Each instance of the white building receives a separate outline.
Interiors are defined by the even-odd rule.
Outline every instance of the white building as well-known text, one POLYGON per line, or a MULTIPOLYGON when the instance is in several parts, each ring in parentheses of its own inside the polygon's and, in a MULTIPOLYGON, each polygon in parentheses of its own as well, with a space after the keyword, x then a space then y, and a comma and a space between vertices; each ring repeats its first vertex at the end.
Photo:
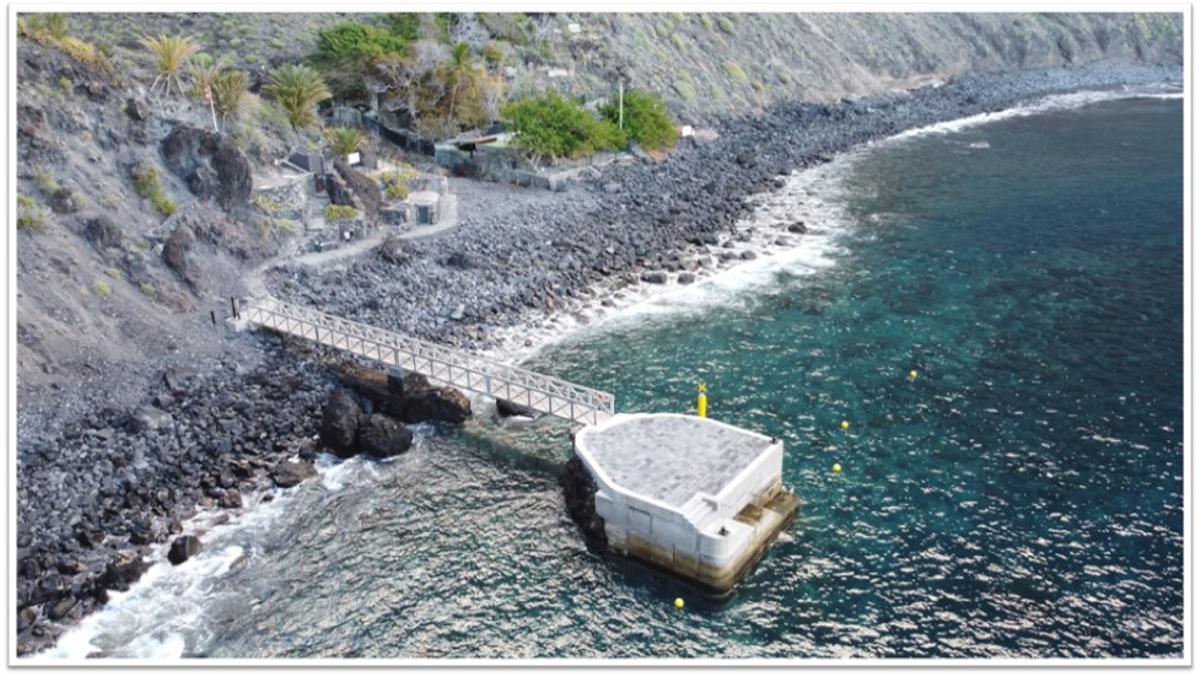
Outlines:
POLYGON ((603 520, 610 549, 684 577, 713 592, 726 593, 752 568, 772 541, 793 520, 800 501, 781 485, 783 447, 780 441, 715 420, 680 414, 622 414, 576 433, 575 451, 597 484, 596 513, 603 520))

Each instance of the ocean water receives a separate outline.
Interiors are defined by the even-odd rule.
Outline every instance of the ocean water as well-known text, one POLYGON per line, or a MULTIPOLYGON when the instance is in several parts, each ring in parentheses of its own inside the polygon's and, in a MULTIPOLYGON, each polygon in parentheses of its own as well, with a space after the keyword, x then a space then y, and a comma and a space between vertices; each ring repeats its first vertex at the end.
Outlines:
POLYGON ((636 306, 545 348, 528 365, 615 393, 620 411, 689 411, 700 380, 708 384, 710 416, 780 437, 786 445, 784 480, 804 500, 798 520, 727 602, 711 602, 677 581, 590 553, 564 511, 555 477, 571 446, 561 422, 477 419, 457 433, 420 428, 415 449, 391 462, 322 460, 321 480, 292 489, 205 534, 205 552, 178 568, 159 562, 143 581, 61 639, 56 656, 691 657, 1180 657, 1183 647, 1183 147, 1181 99, 1152 97, 1092 101, 971 125, 952 125, 877 144, 792 179, 785 191, 761 197, 754 227, 803 218, 812 230, 796 247, 636 306))

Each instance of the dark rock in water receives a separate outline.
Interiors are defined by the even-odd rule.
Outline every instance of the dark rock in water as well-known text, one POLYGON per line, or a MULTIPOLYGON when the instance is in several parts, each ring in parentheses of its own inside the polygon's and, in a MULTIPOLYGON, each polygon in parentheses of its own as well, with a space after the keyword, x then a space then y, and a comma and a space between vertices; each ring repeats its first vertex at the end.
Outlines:
POLYGON ((191 229, 186 223, 180 223, 174 230, 164 245, 162 256, 168 266, 185 279, 189 279, 189 268, 187 255, 195 239, 191 229))
POLYGON ((197 554, 201 549, 201 543, 199 539, 192 535, 182 535, 175 538, 172 542, 167 556, 169 561, 173 565, 178 565, 197 554))
POLYGON ((160 150, 167 167, 184 181, 192 193, 202 199, 213 199, 225 209, 246 206, 249 202, 252 190, 252 174, 250 162, 231 139, 213 132, 184 125, 177 125, 162 142, 160 150))
POLYGON ((470 402, 462 393, 451 387, 431 388, 425 390, 407 394, 404 409, 404 421, 410 423, 429 421, 437 422, 460 423, 472 414, 470 402))
POLYGON ((696 278, 695 274, 688 272, 680 273, 677 279, 678 283, 683 284, 690 284, 694 282, 696 278))
POLYGON ((282 488, 289 488, 297 485, 307 479, 316 476, 317 472, 312 462, 303 460, 295 462, 285 459, 273 467, 270 474, 276 485, 282 488))
POLYGON ((657 271, 647 272, 642 274, 640 278, 642 282, 657 284, 665 284, 667 280, 667 276, 665 272, 657 271))
POLYGON ((535 410, 526 406, 502 399, 496 399, 496 408, 498 416, 505 417, 519 416, 532 418, 536 417, 540 414, 535 410))
POLYGON ((360 415, 362 411, 356 400, 345 389, 337 389, 331 395, 325 405, 320 430, 320 443, 341 458, 353 456, 360 415))
POLYGON ((744 261, 749 261, 757 259, 757 254, 753 251, 749 250, 745 250, 740 255, 740 259, 744 261))
POLYGON ((365 419, 358 430, 358 450, 373 457, 383 458, 398 455, 408 450, 411 446, 413 439, 412 432, 402 424, 384 415, 374 414, 365 419))
POLYGON ((141 554, 133 550, 122 550, 116 552, 113 558, 108 564, 101 579, 102 588, 124 591, 144 573, 149 566, 142 558, 141 554))
POLYGON ((795 234, 804 234, 808 231, 806 226, 804 222, 800 221, 787 226, 787 231, 795 234))
POLYGON ((48 616, 54 620, 59 620, 65 617, 78 602, 76 598, 72 596, 67 596, 54 604, 48 611, 48 616))
POLYGON ((86 235, 98 250, 102 251, 108 248, 115 248, 121 246, 123 239, 123 234, 121 230, 108 215, 101 214, 92 219, 87 226, 86 235))
POLYGON ((595 513, 595 496, 597 489, 595 482, 578 457, 572 456, 564 465, 558 480, 559 484, 562 489, 568 514, 582 531, 589 549, 601 552, 607 550, 607 540, 603 520, 595 513))

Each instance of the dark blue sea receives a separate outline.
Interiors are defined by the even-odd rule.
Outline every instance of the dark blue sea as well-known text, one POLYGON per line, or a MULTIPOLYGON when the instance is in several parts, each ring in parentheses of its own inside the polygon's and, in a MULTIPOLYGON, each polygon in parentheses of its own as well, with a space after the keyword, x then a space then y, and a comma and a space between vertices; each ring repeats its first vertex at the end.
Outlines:
POLYGON ((61 641, 60 653, 122 656, 641 657, 1179 657, 1183 648, 1183 151, 1181 98, 1098 99, 1086 104, 1041 108, 979 124, 952 125, 861 149, 761 200, 760 226, 800 217, 810 229, 794 248, 617 313, 540 351, 528 365, 615 393, 620 411, 691 411, 697 382, 708 384, 710 416, 779 437, 786 443, 784 480, 804 501, 797 521, 728 602, 711 602, 680 583, 591 553, 564 511, 556 477, 571 448, 565 425, 479 420, 456 434, 423 429, 416 449, 391 463, 324 461, 321 477, 208 532, 204 554, 178 568, 157 564, 145 580, 61 641))

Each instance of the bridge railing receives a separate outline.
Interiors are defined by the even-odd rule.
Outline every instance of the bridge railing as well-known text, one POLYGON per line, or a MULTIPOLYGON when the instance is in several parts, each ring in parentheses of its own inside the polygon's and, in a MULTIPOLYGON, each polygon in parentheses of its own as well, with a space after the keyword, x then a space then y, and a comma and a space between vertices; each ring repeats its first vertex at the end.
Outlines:
POLYGON ((492 397, 502 399, 575 422, 596 425, 614 415, 614 398, 611 394, 525 369, 491 361, 475 355, 274 299, 252 300, 242 311, 250 323, 359 355, 407 371, 421 374, 431 380, 492 397))

